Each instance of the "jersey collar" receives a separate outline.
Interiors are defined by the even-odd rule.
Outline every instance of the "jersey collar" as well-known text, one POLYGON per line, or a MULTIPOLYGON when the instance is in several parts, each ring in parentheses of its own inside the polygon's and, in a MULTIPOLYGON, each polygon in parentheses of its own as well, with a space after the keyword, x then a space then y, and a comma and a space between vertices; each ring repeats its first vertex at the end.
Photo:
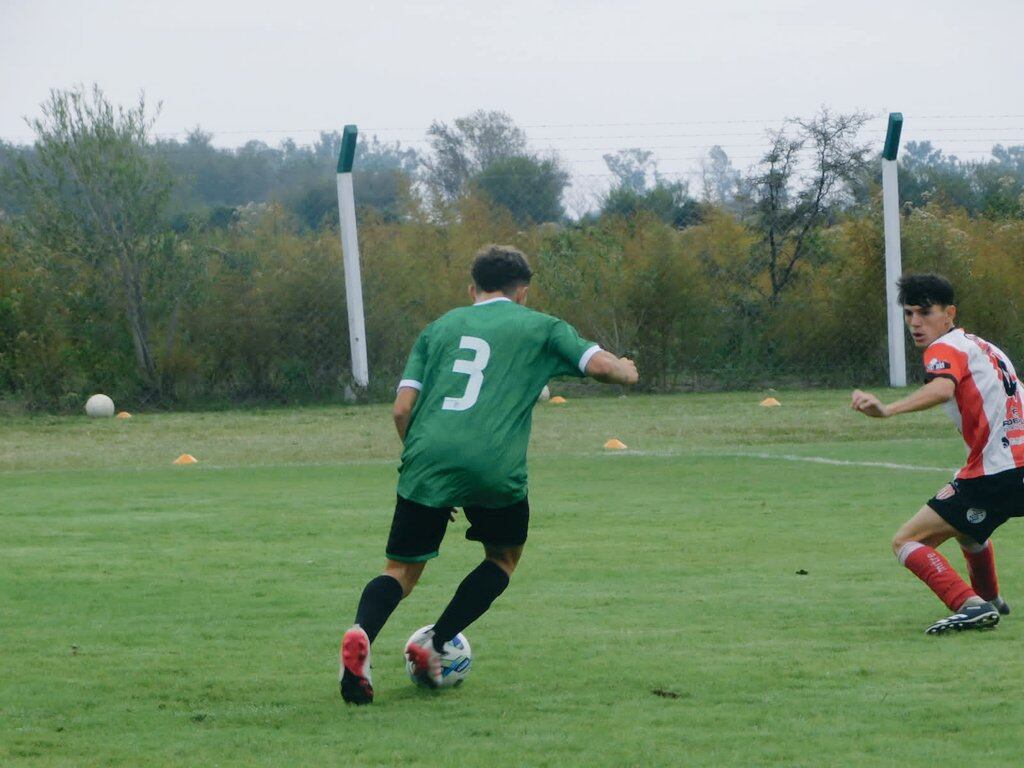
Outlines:
POLYGON ((471 306, 481 306, 497 302, 510 302, 511 299, 504 297, 497 297, 482 301, 476 302, 471 306))

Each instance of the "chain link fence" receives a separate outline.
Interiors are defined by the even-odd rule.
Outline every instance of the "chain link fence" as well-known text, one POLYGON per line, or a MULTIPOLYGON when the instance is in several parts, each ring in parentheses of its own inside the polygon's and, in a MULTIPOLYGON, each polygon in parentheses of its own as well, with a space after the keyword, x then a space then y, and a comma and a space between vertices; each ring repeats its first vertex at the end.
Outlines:
MULTIPOLYGON (((155 149, 177 175, 181 213, 155 221, 147 232, 113 239, 75 208, 75 189, 51 184, 47 197, 11 199, 0 217, 0 400, 40 409, 77 409, 88 394, 101 390, 134 407, 209 407, 229 404, 323 402, 390 397, 412 343, 425 324, 466 301, 472 255, 486 243, 511 243, 525 252, 536 270, 530 306, 563 317, 608 350, 636 358, 644 390, 658 392, 798 387, 882 385, 888 381, 881 199, 865 147, 832 139, 836 157, 807 151, 823 145, 811 133, 801 146, 782 133, 757 169, 741 175, 720 154, 697 194, 682 180, 650 172, 644 152, 611 157, 601 187, 585 200, 557 159, 526 151, 496 158, 454 155, 460 139, 442 125, 429 162, 398 146, 362 143, 355 172, 371 384, 365 393, 352 388, 343 272, 333 172, 338 137, 325 135, 311 151, 249 147, 232 153, 278 181, 300 179, 284 192, 245 192, 258 201, 233 205, 224 190, 189 212, 180 185, 224 157, 199 141, 155 149), (851 162, 828 188, 815 187, 814 161, 851 162), (134 262, 116 248, 141 254, 134 262)), ((1024 326, 1018 306, 1024 291, 1024 221, 1018 214, 995 216, 935 202, 904 210, 902 224, 904 269, 943 272, 958 286, 962 324, 1024 360, 1024 326)), ((908 369, 913 380, 921 362, 908 344, 908 369)), ((818 131, 837 127, 827 121, 809 124, 818 131)))

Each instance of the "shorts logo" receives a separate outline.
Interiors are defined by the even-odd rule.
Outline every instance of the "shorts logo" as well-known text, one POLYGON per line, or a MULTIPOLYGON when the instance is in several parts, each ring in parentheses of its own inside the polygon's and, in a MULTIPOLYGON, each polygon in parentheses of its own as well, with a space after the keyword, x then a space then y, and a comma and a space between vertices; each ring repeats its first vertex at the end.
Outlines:
POLYGON ((932 372, 945 370, 949 370, 952 365, 948 362, 937 358, 933 358, 926 364, 926 370, 932 372))
POLYGON ((946 484, 941 490, 937 492, 935 498, 939 500, 944 500, 950 498, 955 495, 956 489, 950 484, 946 484))
POLYGON ((987 512, 981 509, 972 508, 967 511, 966 517, 968 521, 973 524, 981 523, 986 518, 987 512))

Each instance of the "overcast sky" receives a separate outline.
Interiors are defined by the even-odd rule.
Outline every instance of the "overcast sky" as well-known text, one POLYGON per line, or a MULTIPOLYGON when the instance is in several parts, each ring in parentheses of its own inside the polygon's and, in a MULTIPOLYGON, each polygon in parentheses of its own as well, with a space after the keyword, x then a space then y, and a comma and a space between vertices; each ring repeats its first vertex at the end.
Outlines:
MULTIPOLYGON (((837 110, 902 111, 906 117, 904 140, 928 138, 965 158, 980 158, 994 142, 1024 144, 1024 4, 1020 0, 812 2, 808 0, 606 1, 521 0, 492 4, 448 0, 358 3, 320 0, 205 2, 0 0, 0 137, 12 142, 32 140, 22 118, 35 115, 49 88, 96 82, 116 101, 132 101, 140 90, 164 105, 156 131, 176 135, 197 124, 214 133, 219 146, 235 146, 255 137, 274 145, 289 134, 301 143, 312 141, 316 132, 356 122, 364 132, 419 147, 430 120, 449 120, 480 108, 506 110, 527 132, 536 148, 556 148, 575 175, 606 173, 600 154, 629 146, 653 147, 665 171, 687 172, 712 144, 722 144, 741 167, 758 153, 765 127, 787 116, 808 116, 825 104, 837 110)), ((882 142, 885 121, 879 118, 869 138, 882 142)))

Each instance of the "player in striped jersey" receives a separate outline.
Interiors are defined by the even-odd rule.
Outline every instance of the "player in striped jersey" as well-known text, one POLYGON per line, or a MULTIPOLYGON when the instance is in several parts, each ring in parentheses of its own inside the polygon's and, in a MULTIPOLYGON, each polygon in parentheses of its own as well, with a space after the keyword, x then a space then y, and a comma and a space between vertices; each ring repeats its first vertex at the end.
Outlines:
POLYGON ((954 288, 945 278, 932 274, 909 274, 899 280, 899 300, 916 347, 924 348, 925 385, 909 396, 885 406, 873 395, 857 390, 852 395, 852 407, 868 416, 881 418, 942 405, 960 431, 969 451, 966 463, 938 493, 896 532, 892 545, 898 560, 929 586, 954 614, 933 623, 925 631, 936 635, 952 630, 994 627, 1010 609, 1000 595, 990 534, 1010 517, 1024 516, 1024 413, 1019 382, 1012 362, 994 345, 957 327, 954 288), (959 542, 966 560, 971 584, 967 584, 935 548, 952 537, 959 542))
POLYGON ((370 645, 400 601, 414 588, 427 562, 437 555, 454 507, 462 507, 470 524, 465 537, 483 543, 485 558, 463 581, 433 627, 432 636, 422 645, 410 643, 405 652, 422 683, 436 687, 441 681, 441 654, 444 644, 482 615, 507 586, 526 542, 529 518, 526 457, 533 407, 548 379, 561 375, 588 376, 602 382, 630 385, 638 381, 633 361, 617 357, 582 339, 568 322, 524 307, 532 272, 522 253, 506 246, 490 246, 477 254, 472 267, 471 306, 456 308, 429 325, 416 341, 399 384, 394 410, 395 425, 403 443, 395 510, 387 546, 384 572, 366 584, 357 609, 355 625, 343 635, 339 687, 347 703, 366 704, 374 698, 370 675, 370 645))

